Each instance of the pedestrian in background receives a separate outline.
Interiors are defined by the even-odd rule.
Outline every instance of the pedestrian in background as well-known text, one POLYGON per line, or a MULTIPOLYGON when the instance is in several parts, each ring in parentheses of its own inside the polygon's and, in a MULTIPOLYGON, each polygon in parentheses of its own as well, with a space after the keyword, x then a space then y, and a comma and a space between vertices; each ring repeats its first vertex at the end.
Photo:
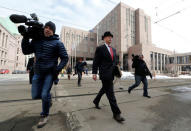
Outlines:
POLYGON ((29 74, 29 84, 32 84, 32 79, 34 75, 34 65, 35 61, 34 63, 35 59, 36 58, 32 57, 30 58, 29 58, 27 66, 27 71, 29 74))
POLYGON ((70 76, 72 71, 71 68, 71 67, 72 66, 68 65, 67 69, 66 69, 68 77, 68 80, 70 80, 70 76))
POLYGON ((139 86, 142 81, 143 84, 143 96, 149 98, 150 98, 152 97, 148 95, 148 82, 146 76, 149 75, 152 80, 152 75, 149 70, 144 60, 143 61, 144 57, 145 56, 141 55, 139 56, 133 56, 132 62, 133 60, 132 67, 133 68, 135 68, 135 84, 134 84, 128 88, 129 95, 133 89, 139 86))
POLYGON ((78 87, 82 86, 81 85, 82 73, 84 69, 84 66, 88 65, 87 64, 87 63, 82 61, 82 58, 79 58, 78 62, 76 64, 75 69, 75 73, 79 74, 78 75, 78 87))

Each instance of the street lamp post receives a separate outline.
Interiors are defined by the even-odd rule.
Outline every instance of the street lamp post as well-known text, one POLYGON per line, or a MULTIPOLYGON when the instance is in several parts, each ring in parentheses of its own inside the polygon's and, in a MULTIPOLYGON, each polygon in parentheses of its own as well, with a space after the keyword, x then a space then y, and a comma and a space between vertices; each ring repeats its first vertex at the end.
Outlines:
POLYGON ((97 47, 99 45, 98 40, 98 35, 99 25, 97 25, 96 29, 97 27, 97 47))

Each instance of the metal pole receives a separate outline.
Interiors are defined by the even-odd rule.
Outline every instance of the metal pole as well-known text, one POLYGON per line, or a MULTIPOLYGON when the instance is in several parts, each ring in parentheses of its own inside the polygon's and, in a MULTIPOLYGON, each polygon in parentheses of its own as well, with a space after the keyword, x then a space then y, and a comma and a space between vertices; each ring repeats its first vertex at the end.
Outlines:
POLYGON ((75 46, 75 66, 76 64, 76 44, 74 44, 75 46))
POLYGON ((72 50, 73 46, 71 49, 71 58, 72 56, 71 60, 71 64, 72 64, 71 68, 73 69, 73 48, 72 50))
POLYGON ((97 47, 99 45, 98 40, 98 35, 99 25, 97 25, 97 47))

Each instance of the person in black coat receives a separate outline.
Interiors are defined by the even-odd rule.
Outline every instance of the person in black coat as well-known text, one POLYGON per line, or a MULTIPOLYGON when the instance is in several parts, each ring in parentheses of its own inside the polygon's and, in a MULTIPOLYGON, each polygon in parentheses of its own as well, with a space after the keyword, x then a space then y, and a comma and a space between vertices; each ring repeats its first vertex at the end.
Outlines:
POLYGON ((84 65, 85 66, 88 64, 86 62, 82 62, 82 58, 80 58, 76 64, 75 69, 75 75, 77 72, 78 76, 78 84, 79 88, 81 85, 82 73, 84 69, 84 65))
POLYGON ((29 74, 29 83, 32 84, 32 79, 34 75, 34 57, 30 58, 29 58, 27 66, 27 71, 29 74))
POLYGON ((32 88, 31 92, 32 96, 32 99, 42 99, 42 106, 41 119, 38 124, 38 128, 43 126, 47 123, 49 114, 49 110, 52 104, 51 103, 51 95, 50 93, 53 83, 57 84, 58 80, 58 75, 60 71, 64 68, 68 61, 68 55, 64 45, 59 39, 58 35, 55 34, 56 27, 54 23, 50 21, 45 24, 44 29, 44 37, 40 39, 34 39, 30 40, 28 35, 24 34, 21 45, 23 54, 26 55, 34 53, 35 55, 36 60, 34 68, 34 74, 32 82, 32 88), (60 62, 58 64, 58 58, 60 58, 60 62))
POLYGON ((146 76, 149 75, 151 78, 152 80, 152 75, 149 70, 144 60, 142 59, 144 58, 142 54, 141 56, 133 56, 133 61, 132 68, 135 68, 135 84, 134 84, 131 86, 130 86, 128 90, 129 94, 130 94, 133 89, 139 86, 141 82, 142 82, 144 86, 143 87, 143 96, 149 98, 150 98, 152 97, 148 95, 148 90, 147 92, 148 84, 146 76))
POLYGON ((120 115, 121 113, 121 112, 117 104, 117 102, 115 96, 113 87, 114 73, 113 71, 115 66, 116 66, 116 50, 110 46, 113 36, 110 32, 105 32, 102 38, 105 42, 106 43, 102 45, 97 47, 96 49, 94 58, 93 63, 93 68, 92 70, 93 78, 96 82, 98 70, 99 68, 99 78, 101 79, 102 83, 102 87, 93 102, 94 103, 96 108, 99 109, 101 109, 99 105, 100 100, 104 93, 106 95, 108 99, 113 113, 113 117, 116 121, 121 122, 126 120, 120 115))

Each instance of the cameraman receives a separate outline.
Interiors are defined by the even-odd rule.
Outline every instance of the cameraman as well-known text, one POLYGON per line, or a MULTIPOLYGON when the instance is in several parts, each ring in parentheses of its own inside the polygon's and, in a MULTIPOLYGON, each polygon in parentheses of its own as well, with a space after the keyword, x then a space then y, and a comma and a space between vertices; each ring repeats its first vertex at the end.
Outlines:
POLYGON ((141 56, 133 56, 133 61, 132 68, 135 68, 135 84, 134 84, 131 86, 130 86, 128 90, 129 94, 130 94, 133 89, 139 86, 141 82, 142 82, 144 86, 143 87, 144 93, 143 91, 143 96, 149 98, 150 98, 152 97, 148 95, 148 90, 147 92, 148 84, 146 76, 149 75, 151 78, 152 80, 152 75, 149 70, 144 60, 142 59, 144 58, 142 54, 141 56))
POLYGON ((52 104, 51 102, 51 98, 50 91, 53 84, 53 82, 58 82, 58 78, 57 77, 59 73, 66 64, 67 64, 68 60, 68 55, 64 46, 64 45, 59 39, 58 35, 55 34, 56 27, 54 23, 50 21, 45 24, 44 29, 44 36, 40 39, 38 40, 32 39, 32 41, 29 40, 29 34, 25 33, 23 38, 21 46, 22 46, 22 51, 24 55, 29 55, 27 54, 35 53, 36 61, 34 68, 34 76, 32 82, 32 92, 31 90, 32 95, 32 99, 42 99, 42 107, 41 118, 38 124, 39 128, 45 125, 48 121, 49 110, 52 104), (59 64, 58 63, 58 58, 62 59, 61 60, 59 64))

